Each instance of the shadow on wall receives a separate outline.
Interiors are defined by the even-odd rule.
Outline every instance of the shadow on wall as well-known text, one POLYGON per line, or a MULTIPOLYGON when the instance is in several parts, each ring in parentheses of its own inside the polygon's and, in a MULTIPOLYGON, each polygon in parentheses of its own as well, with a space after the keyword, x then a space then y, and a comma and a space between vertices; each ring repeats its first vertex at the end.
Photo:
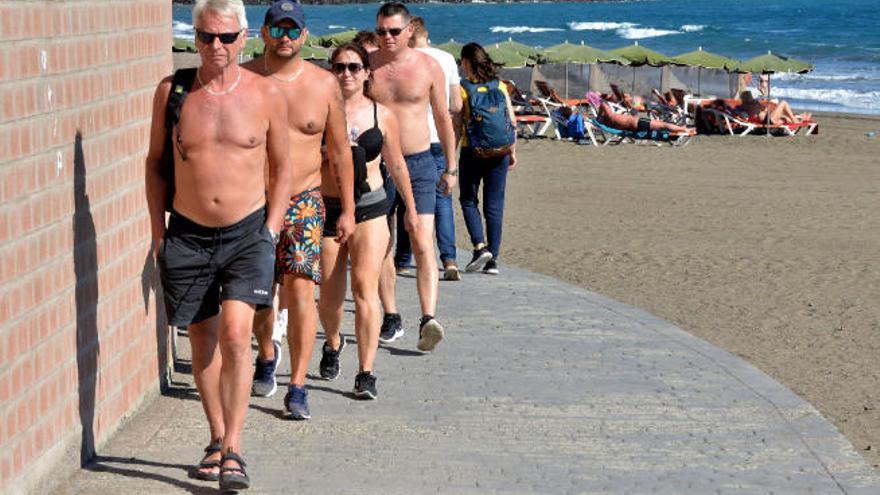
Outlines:
POLYGON ((170 384, 171 358, 168 354, 169 340, 172 336, 170 328, 167 323, 163 294, 160 281, 158 267, 151 248, 148 248, 141 275, 142 292, 145 314, 149 314, 149 304, 151 291, 155 298, 155 333, 157 349, 157 374, 162 392, 166 391, 170 384))
POLYGON ((97 251, 96 232, 86 187, 86 168, 81 132, 77 131, 74 144, 74 187, 73 246, 74 268, 76 281, 75 290, 79 413, 82 430, 80 457, 80 465, 84 466, 95 454, 94 422, 97 382, 97 365, 100 348, 97 325, 97 308, 99 297, 97 271, 97 251))

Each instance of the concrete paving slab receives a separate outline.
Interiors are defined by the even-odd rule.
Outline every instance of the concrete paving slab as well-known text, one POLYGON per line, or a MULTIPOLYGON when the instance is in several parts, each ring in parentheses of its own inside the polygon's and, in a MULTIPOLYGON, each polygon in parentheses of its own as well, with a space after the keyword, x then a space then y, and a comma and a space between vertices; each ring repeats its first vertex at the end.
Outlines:
MULTIPOLYGON (((407 333, 403 339, 380 349, 376 365, 380 400, 361 403, 350 396, 357 364, 354 344, 340 356, 343 375, 335 381, 308 380, 313 420, 298 422, 281 420, 283 386, 273 398, 252 398, 243 448, 254 486, 245 493, 519 494, 534 493, 573 494, 880 494, 880 478, 837 430, 806 402, 746 362, 643 311, 544 276, 504 266, 500 277, 464 274, 462 282, 441 282, 440 320, 448 335, 432 355, 416 352, 418 308, 413 279, 398 277, 398 295, 407 333)), ((96 461, 63 484, 57 494, 217 493, 216 484, 187 479, 187 472, 198 459, 209 437, 190 374, 175 373, 174 387, 123 428, 101 451, 96 461)), ((353 344, 352 304, 348 302, 344 332, 353 344)), ((279 381, 287 383, 290 362, 285 355, 279 381)), ((316 371, 321 352, 317 344, 311 369, 316 371)), ((186 341, 181 339, 181 357, 186 358, 186 341)))

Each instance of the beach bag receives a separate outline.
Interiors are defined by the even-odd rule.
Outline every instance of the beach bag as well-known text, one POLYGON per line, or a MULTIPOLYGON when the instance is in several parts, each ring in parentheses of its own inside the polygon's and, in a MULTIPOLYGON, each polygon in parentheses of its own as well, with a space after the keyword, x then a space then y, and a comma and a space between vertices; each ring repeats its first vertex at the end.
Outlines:
POLYGON ((167 185, 166 194, 166 201, 164 207, 166 211, 171 211, 175 192, 174 150, 173 137, 173 130, 179 121, 183 105, 195 78, 197 68, 178 69, 174 74, 167 102, 165 117, 165 137, 162 156, 160 162, 160 175, 167 185))
POLYGON ((509 115, 506 97, 499 87, 499 80, 494 80, 483 83, 473 83, 465 78, 461 78, 461 85, 467 92, 470 115, 466 127, 469 144, 476 158, 491 158, 498 157, 508 154, 515 141, 515 128, 509 115))
POLYGON ((585 127, 583 115, 579 113, 573 113, 568 119, 566 127, 566 137, 579 141, 585 138, 585 127))

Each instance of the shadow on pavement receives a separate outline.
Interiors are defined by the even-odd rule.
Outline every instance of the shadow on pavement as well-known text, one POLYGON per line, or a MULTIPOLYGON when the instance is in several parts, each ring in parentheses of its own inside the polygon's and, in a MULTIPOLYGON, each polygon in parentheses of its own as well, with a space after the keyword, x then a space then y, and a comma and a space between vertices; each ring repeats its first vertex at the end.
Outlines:
POLYGON ((140 459, 97 455, 84 469, 96 472, 105 472, 133 478, 137 478, 161 482, 189 492, 198 495, 216 494, 218 491, 216 486, 200 486, 154 472, 150 472, 147 468, 170 468, 182 470, 188 474, 192 466, 177 464, 170 464, 140 459), (122 464, 134 467, 130 468, 118 467, 110 464, 122 464))

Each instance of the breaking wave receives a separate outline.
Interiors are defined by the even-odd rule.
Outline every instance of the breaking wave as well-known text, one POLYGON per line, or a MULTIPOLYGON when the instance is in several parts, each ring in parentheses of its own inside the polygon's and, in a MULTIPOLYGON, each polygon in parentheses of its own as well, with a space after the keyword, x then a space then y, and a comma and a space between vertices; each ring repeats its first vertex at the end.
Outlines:
POLYGON ((635 40, 691 32, 697 32, 703 30, 706 26, 691 24, 682 25, 679 30, 660 29, 642 26, 636 23, 620 22, 573 22, 566 23, 571 31, 615 31, 616 35, 622 38, 635 40))
POLYGON ((511 33, 515 34, 520 33, 537 33, 559 31, 564 31, 560 28, 539 27, 523 26, 493 26, 489 29, 493 33, 511 33))
POLYGON ((880 91, 860 91, 845 89, 809 89, 777 87, 771 89, 771 97, 798 100, 807 103, 807 107, 812 102, 830 105, 837 105, 849 108, 873 112, 880 110, 880 91))
POLYGON ((616 34, 622 38, 636 40, 676 34, 680 34, 680 31, 672 30, 666 30, 650 28, 640 28, 633 27, 616 30, 616 34))
POLYGON ((602 31, 607 30, 614 30, 631 28, 636 26, 639 24, 629 23, 605 22, 569 22, 568 25, 571 30, 575 31, 594 30, 598 30, 602 31))
POLYGON ((194 26, 190 24, 176 20, 172 20, 172 34, 174 37, 187 38, 192 38, 195 34, 194 26))

